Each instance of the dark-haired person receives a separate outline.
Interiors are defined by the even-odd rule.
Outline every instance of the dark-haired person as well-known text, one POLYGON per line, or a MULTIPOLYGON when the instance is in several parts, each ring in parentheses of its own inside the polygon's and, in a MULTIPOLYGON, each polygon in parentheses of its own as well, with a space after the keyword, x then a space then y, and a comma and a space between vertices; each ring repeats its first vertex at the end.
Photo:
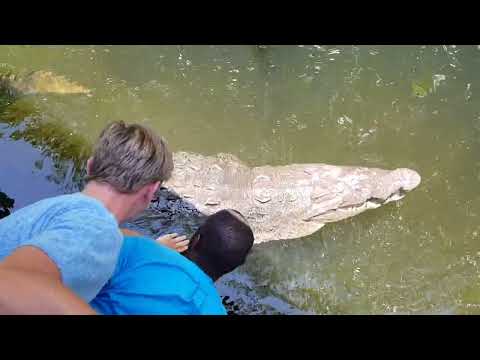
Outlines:
POLYGON ((167 236, 160 240, 169 247, 163 245, 152 239, 129 235, 125 236, 123 245, 115 273, 91 304, 99 313, 107 315, 227 315, 214 283, 218 278, 243 264, 254 242, 253 232, 243 216, 234 210, 221 210, 207 218, 200 228, 192 236, 187 250, 183 251, 183 255, 178 252, 184 249, 183 237, 179 237, 179 241, 167 236))
POLYGON ((114 122, 103 130, 94 149, 92 157, 87 162, 87 184, 82 192, 45 199, 25 207, 0 220, 0 314, 95 314, 88 303, 95 297, 114 272, 124 237, 118 227, 120 223, 139 214, 148 206, 160 184, 168 179, 173 169, 173 158, 163 139, 141 125, 114 122))

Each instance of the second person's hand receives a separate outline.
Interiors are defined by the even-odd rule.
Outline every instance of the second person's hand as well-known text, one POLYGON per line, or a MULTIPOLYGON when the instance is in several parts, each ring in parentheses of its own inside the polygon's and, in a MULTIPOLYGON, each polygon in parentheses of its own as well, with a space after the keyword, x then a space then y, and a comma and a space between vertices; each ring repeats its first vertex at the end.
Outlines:
POLYGON ((185 235, 180 236, 176 233, 171 233, 173 234, 168 234, 158 237, 156 240, 162 244, 168 247, 181 253, 188 249, 188 247, 189 241, 185 235))

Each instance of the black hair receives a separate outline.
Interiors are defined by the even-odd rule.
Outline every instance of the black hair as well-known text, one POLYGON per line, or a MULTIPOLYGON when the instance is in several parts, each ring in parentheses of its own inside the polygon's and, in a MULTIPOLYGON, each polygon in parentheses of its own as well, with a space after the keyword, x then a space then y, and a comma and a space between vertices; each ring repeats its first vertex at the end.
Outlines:
POLYGON ((247 223, 243 215, 236 211, 239 216, 233 214, 227 210, 222 210, 212 215, 208 216, 204 222, 194 234, 191 239, 189 247, 183 254, 203 269, 214 281, 223 275, 233 270, 244 263, 247 256, 253 245, 254 239, 253 231, 247 223))

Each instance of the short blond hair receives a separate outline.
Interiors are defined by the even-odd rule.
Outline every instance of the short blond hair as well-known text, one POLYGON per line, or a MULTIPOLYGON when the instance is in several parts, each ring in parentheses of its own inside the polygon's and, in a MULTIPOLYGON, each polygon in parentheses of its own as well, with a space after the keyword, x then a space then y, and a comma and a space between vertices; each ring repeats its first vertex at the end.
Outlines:
POLYGON ((101 133, 93 152, 89 175, 86 180, 107 183, 121 193, 131 193, 138 190, 143 186, 158 181, 163 182, 169 179, 173 170, 173 158, 165 140, 146 127, 136 124, 127 124, 122 121, 116 121, 108 125, 101 133))

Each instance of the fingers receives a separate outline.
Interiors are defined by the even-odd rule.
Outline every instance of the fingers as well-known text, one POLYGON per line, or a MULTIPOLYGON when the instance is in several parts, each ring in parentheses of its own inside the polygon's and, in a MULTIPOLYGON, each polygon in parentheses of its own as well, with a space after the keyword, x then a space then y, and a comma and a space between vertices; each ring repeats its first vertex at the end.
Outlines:
POLYGON ((185 247, 177 248, 176 250, 181 253, 187 250, 188 248, 188 246, 183 246, 185 247))
POLYGON ((181 242, 187 241, 187 242, 189 241, 186 236, 180 236, 178 237, 172 238, 170 241, 174 243, 178 243, 177 244, 181 242))
POLYGON ((177 242, 175 240, 178 236, 178 234, 176 233, 171 233, 173 234, 168 234, 158 237, 157 240, 158 241, 164 244, 172 243, 173 241, 173 243, 177 242))
POLYGON ((171 234, 167 234, 157 238, 158 239, 156 240, 170 248, 179 252, 183 252, 188 249, 189 239, 184 235, 178 236, 177 232, 171 234))
POLYGON ((190 241, 188 240, 183 240, 185 241, 180 241, 175 244, 176 247, 179 248, 184 247, 188 247, 188 245, 190 241))
POLYGON ((172 233, 170 234, 166 234, 157 238, 157 242, 158 241, 162 242, 167 241, 178 236, 178 234, 176 233, 172 233))

